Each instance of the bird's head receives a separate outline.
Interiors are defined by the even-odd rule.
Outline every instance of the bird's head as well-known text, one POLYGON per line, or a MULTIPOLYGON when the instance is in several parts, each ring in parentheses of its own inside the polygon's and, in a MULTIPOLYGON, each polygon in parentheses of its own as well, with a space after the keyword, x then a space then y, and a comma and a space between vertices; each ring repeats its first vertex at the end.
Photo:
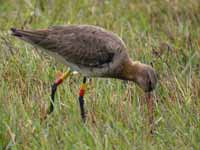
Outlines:
POLYGON ((157 75, 155 71, 151 66, 144 64, 140 64, 140 66, 137 73, 135 80, 136 83, 146 92, 150 92, 155 89, 157 82, 157 75))
POLYGON ((157 82, 157 75, 154 69, 149 65, 148 65, 138 62, 129 61, 125 66, 124 70, 125 72, 123 73, 125 78, 122 79, 133 81, 146 92, 150 92, 155 89, 157 82))

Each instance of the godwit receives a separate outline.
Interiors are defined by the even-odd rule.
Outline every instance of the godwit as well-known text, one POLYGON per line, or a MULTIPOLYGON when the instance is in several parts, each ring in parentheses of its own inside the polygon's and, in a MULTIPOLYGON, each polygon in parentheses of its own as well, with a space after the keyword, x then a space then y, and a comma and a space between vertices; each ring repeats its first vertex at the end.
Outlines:
MULTIPOLYGON (((79 98, 82 119, 85 120, 84 105, 83 99, 85 87, 86 78, 90 77, 115 78, 123 80, 129 80, 134 82, 142 88, 146 92, 147 96, 147 104, 150 115, 150 121, 152 124, 153 118, 153 101, 150 97, 151 91, 155 88, 157 81, 157 77, 155 71, 151 66, 141 63, 137 61, 132 61, 127 52, 127 49, 123 41, 115 34, 100 27, 89 25, 69 25, 65 26, 57 26, 42 30, 23 30, 12 28, 11 30, 13 35, 27 42, 42 48, 49 54, 56 58, 56 60, 60 61, 65 64, 71 68, 71 70, 75 70, 79 72, 84 76, 83 85, 81 86, 79 98)), ((54 84, 52 87, 52 98, 54 102, 54 94, 58 85, 71 73, 67 72, 60 77, 54 84)), ((51 102, 50 112, 54 111, 53 110, 53 103, 51 102)))

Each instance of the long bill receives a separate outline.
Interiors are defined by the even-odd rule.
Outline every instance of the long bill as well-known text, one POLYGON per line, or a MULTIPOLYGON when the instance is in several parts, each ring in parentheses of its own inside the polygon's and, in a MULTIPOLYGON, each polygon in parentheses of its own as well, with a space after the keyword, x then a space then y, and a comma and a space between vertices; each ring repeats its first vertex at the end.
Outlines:
POLYGON ((153 93, 151 92, 146 92, 145 95, 146 100, 147 104, 148 112, 149 120, 149 124, 151 131, 149 132, 153 133, 154 129, 154 104, 153 93))

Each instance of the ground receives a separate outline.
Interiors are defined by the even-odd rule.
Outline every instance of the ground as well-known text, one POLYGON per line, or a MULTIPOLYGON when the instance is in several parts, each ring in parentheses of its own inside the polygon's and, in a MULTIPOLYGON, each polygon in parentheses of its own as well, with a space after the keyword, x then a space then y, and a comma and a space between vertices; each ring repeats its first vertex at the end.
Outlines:
POLYGON ((126 149, 153 150, 157 149, 168 150, 189 150, 200 149, 200 28, 200 4, 199 0, 105 0, 31 0, 0 0, 0 119, 0 149, 24 150, 41 149, 126 149), (86 99, 87 120, 85 124, 81 121, 78 100, 78 96, 79 86, 82 80, 81 75, 77 75, 68 79, 60 86, 56 95, 55 112, 51 115, 44 119, 50 99, 50 88, 58 71, 66 71, 68 67, 58 63, 52 58, 30 45, 11 36, 9 30, 12 27, 31 29, 42 28, 46 28, 53 25, 62 25, 64 24, 89 24, 101 26, 116 33, 123 39, 127 46, 130 55, 134 60, 138 60, 144 63, 153 65, 157 72, 159 77, 159 81, 154 94, 156 106, 155 109, 155 133, 152 135, 149 134, 150 129, 148 125, 147 118, 148 114, 146 108, 142 111, 140 104, 144 98, 144 92, 134 84, 112 79, 93 79, 89 84, 85 99, 86 99))

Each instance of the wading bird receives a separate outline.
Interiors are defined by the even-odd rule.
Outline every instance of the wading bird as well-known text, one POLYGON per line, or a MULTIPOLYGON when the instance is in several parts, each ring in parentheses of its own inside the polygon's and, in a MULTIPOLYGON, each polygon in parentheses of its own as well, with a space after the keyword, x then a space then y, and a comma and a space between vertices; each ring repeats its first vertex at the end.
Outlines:
MULTIPOLYGON (((155 88, 157 81, 157 77, 155 71, 151 66, 141 63, 138 61, 132 61, 127 52, 126 46, 122 40, 114 33, 100 27, 89 25, 69 25, 65 26, 55 26, 47 29, 39 30, 24 30, 13 28, 11 28, 12 34, 13 35, 27 42, 40 47, 49 54, 54 57, 59 61, 67 65, 73 70, 77 71, 82 74, 84 78, 83 83, 80 89, 79 100, 82 120, 83 119, 85 122, 84 102, 83 98, 85 90, 86 78, 89 77, 114 78, 125 80, 133 81, 143 89, 146 94, 147 101, 148 112, 150 116, 150 124, 154 123, 153 122, 153 100, 151 97, 151 93, 155 88)), ((55 82, 52 87, 52 92, 51 97, 52 99, 50 107, 50 112, 52 112, 54 108, 54 95, 58 85, 68 76, 72 73, 69 71, 60 76, 55 82)))

